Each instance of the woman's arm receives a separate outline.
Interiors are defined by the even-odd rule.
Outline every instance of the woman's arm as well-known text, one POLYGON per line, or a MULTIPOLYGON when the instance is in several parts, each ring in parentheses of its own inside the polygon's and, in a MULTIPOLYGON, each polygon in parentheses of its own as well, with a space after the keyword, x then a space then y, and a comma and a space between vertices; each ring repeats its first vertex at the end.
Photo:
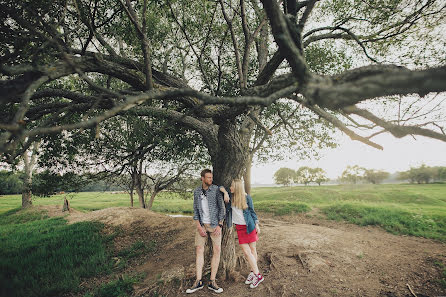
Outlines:
POLYGON ((259 221, 257 215, 254 209, 252 197, 249 195, 247 195, 247 200, 248 208, 251 214, 252 218, 253 218, 256 225, 257 227, 259 223, 259 221))

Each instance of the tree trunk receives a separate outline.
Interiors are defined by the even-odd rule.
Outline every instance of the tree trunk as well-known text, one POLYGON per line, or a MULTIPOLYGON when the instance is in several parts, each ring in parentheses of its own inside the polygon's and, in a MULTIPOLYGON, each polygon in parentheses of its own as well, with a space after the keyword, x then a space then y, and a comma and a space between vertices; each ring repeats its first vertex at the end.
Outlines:
POLYGON ((135 190, 131 189, 130 192, 130 197, 131 207, 134 207, 134 197, 133 199, 134 192, 133 191, 135 190))
POLYGON ((221 124, 218 133, 218 149, 215 154, 210 155, 213 168, 213 179, 215 184, 229 187, 234 178, 241 178, 241 175, 246 165, 246 162, 248 158, 248 143, 243 143, 235 125, 229 121, 221 124))
POLYGON ((135 175, 135 186, 136 192, 138 196, 140 208, 146 208, 146 206, 144 196, 144 190, 142 184, 142 177, 140 172, 137 172, 135 175))
MULTIPOLYGON (((215 154, 211 154, 211 158, 213 169, 214 184, 219 185, 223 185, 228 188, 234 178, 240 178, 243 171, 247 163, 248 155, 248 143, 244 143, 241 139, 236 127, 232 122, 228 121, 227 122, 220 124, 218 135, 218 150, 208 150, 217 152, 215 154)), ((236 264, 234 232, 231 232, 232 228, 227 228, 225 222, 222 233, 221 258, 219 270, 219 274, 225 279, 234 277, 236 264)))
MULTIPOLYGON (((137 195, 138 193, 139 204, 141 208, 146 208, 145 200, 144 197, 144 193, 143 189, 140 184, 140 182, 137 182, 136 189, 137 195)), ((136 179, 139 180, 140 178, 140 177, 136 179)))
POLYGON ((247 160, 246 162, 246 166, 245 171, 243 176, 244 182, 245 192, 250 195, 251 193, 251 181, 252 157, 254 156, 250 155, 247 160))
POLYGON ((37 151, 39 146, 38 142, 33 143, 33 148, 30 156, 28 150, 23 153, 24 165, 24 171, 25 175, 23 184, 22 195, 22 208, 26 208, 32 206, 32 194, 31 190, 32 186, 32 176, 33 170, 37 160, 37 151))
POLYGON ((25 175, 23 184, 22 195, 22 208, 26 208, 32 206, 32 201, 31 199, 32 195, 31 191, 32 183, 32 171, 30 162, 28 154, 28 152, 25 152, 24 157, 24 161, 25 165, 24 167, 25 175))
POLYGON ((131 181, 129 191, 131 206, 132 207, 134 207, 134 198, 133 198, 135 186, 135 174, 133 173, 131 173, 131 181))
POLYGON ((235 274, 236 276, 235 270, 236 266, 235 243, 235 232, 232 226, 229 228, 224 224, 222 232, 221 254, 221 258, 219 270, 222 275, 223 279, 230 279, 235 280, 235 274))
POLYGON ((153 190, 152 194, 151 195, 150 199, 147 206, 148 209, 151 210, 153 205, 153 200, 154 202, 155 196, 160 192, 157 190, 153 190))
POLYGON ((32 196, 30 184, 28 182, 24 182, 22 194, 22 208, 26 208, 32 206, 32 200, 31 198, 32 196))

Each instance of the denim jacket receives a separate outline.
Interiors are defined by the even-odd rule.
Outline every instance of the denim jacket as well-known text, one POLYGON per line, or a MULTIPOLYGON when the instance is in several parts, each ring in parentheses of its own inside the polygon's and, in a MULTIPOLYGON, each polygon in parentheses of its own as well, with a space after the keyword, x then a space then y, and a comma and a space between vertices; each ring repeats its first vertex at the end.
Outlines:
MULTIPOLYGON (((219 221, 223 221, 225 214, 225 207, 222 194, 217 186, 213 184, 206 190, 206 194, 208 199, 211 223, 211 227, 215 227, 218 226, 219 221)), ((201 186, 194 189, 194 201, 193 205, 194 213, 193 220, 199 220, 201 226, 203 224, 202 220, 203 214, 201 199, 202 188, 201 186)))
MULTIPOLYGON (((247 232, 248 234, 252 232, 255 228, 255 225, 259 223, 256 213, 254 209, 252 197, 251 196, 247 194, 246 197, 248 208, 243 210, 243 213, 247 228, 247 232)), ((230 200, 226 207, 226 220, 227 226, 228 228, 232 227, 232 210, 231 205, 232 193, 228 192, 229 195, 231 199, 230 200)))

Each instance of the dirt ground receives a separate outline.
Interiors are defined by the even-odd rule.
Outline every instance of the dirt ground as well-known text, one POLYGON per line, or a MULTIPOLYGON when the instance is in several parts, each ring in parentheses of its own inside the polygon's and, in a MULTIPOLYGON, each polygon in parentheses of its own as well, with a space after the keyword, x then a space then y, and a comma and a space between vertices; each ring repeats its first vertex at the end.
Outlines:
MULTIPOLYGON (((422 238, 392 235, 376 227, 363 227, 304 215, 279 217, 260 213, 261 229, 258 244, 259 267, 266 280, 256 289, 251 289, 241 281, 223 280, 217 276, 218 283, 225 291, 221 294, 211 293, 206 287, 191 296, 207 296, 216 295, 236 297, 243 296, 382 296, 390 297, 403 296, 446 296, 446 289, 440 285, 441 270, 438 264, 446 265, 446 244, 422 238)), ((171 296, 186 296, 185 290, 193 281, 195 260, 193 242, 194 223, 191 217, 171 217, 142 209, 128 208, 110 208, 88 213, 73 211, 66 217, 70 223, 88 220, 99 220, 109 226, 118 227, 125 232, 115 239, 115 246, 124 248, 137 240, 155 241, 157 248, 153 253, 136 259, 127 266, 125 273, 143 272, 146 276, 145 280, 135 288, 135 296, 149 296, 157 294, 171 296)), ((62 211, 58 207, 47 208, 51 215, 60 215, 62 211)), ((97 279, 85 283, 89 288, 107 280, 97 279)), ((249 271, 244 264, 236 269, 245 277, 249 271)), ((240 249, 236 245, 238 257, 242 255, 240 249)))

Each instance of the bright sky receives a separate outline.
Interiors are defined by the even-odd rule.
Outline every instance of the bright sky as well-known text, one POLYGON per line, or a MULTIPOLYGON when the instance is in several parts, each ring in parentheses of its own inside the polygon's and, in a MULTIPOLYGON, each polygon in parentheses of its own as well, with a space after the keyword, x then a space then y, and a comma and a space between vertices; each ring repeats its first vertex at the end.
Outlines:
POLYGON ((339 146, 335 149, 325 150, 322 154, 321 160, 291 160, 272 163, 265 165, 253 166, 252 171, 252 184, 273 184, 273 175, 280 167, 287 167, 295 170, 302 166, 319 167, 325 170, 328 177, 334 179, 340 176, 347 165, 357 165, 370 169, 381 169, 391 173, 408 170, 411 167, 417 167, 424 163, 428 166, 446 166, 446 142, 419 136, 416 137, 416 140, 409 136, 399 139, 389 135, 380 135, 372 139, 377 143, 383 146, 384 150, 378 150, 357 141, 353 141, 343 133, 339 139, 339 146))

